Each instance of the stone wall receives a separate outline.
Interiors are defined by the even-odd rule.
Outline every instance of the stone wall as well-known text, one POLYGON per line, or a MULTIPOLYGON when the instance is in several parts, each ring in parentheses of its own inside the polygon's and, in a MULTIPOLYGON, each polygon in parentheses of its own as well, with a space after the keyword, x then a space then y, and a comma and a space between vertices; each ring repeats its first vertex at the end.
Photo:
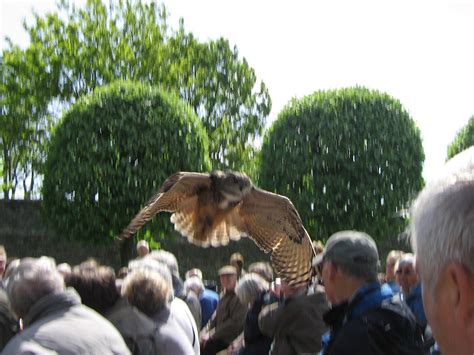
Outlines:
MULTIPOLYGON (((121 265, 118 247, 111 243, 107 245, 95 245, 87 242, 71 241, 47 228, 41 216, 41 201, 34 201, 14 200, 10 201, 0 200, 0 244, 4 245, 9 256, 23 257, 28 256, 36 257, 46 255, 54 257, 58 263, 67 262, 73 265, 77 264, 89 257, 94 257, 103 264, 112 266, 117 270, 121 265)), ((270 261, 270 257, 259 250, 252 241, 246 238, 238 242, 231 242, 227 247, 213 248, 202 248, 189 244, 184 238, 171 236, 168 240, 160 240, 161 248, 169 251, 175 254, 179 262, 181 275, 184 276, 184 272, 193 267, 200 267, 207 279, 217 279, 216 272, 220 266, 227 264, 232 253, 238 251, 244 256, 246 266, 255 261, 270 261)), ((395 237, 378 243, 383 271, 385 264, 385 257, 390 249, 410 250, 407 241, 399 237, 395 237)))
MULTIPOLYGON (((0 200, 0 244, 4 245, 9 257, 22 257, 29 256, 38 257, 44 255, 53 256, 58 263, 67 262, 73 265, 77 264, 89 257, 94 257, 103 264, 112 266, 117 270, 121 266, 119 250, 115 244, 101 245, 95 245, 90 243, 70 240, 47 228, 41 215, 41 201, 10 200, 10 201, 0 200)), ((193 267, 201 267, 207 279, 216 279, 216 271, 223 265, 228 263, 230 255, 237 250, 244 255, 246 264, 260 260, 269 261, 269 256, 263 253, 247 238, 239 242, 231 242, 227 247, 213 248, 202 248, 189 244, 184 238, 171 236, 170 240, 160 240, 161 248, 169 251, 175 254, 179 262, 181 275, 184 276, 184 272, 193 267)))
POLYGON ((20 257, 31 256, 35 257, 46 255, 54 257, 58 263, 65 262, 76 264, 84 260, 89 257, 94 257, 111 266, 118 267, 120 263, 118 253, 114 251, 111 246, 101 245, 97 246, 86 242, 72 241, 58 235, 53 231, 47 228, 41 215, 41 201, 9 200, 11 201, 0 200, 0 244, 4 245, 7 251, 8 257, 20 257))

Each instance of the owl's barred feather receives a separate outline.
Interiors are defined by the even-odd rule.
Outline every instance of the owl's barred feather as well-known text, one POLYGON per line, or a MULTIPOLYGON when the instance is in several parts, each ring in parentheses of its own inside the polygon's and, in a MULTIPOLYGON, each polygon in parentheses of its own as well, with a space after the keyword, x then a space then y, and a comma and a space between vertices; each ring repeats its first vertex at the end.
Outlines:
POLYGON ((295 285, 307 282, 311 276, 311 264, 314 253, 311 241, 294 206, 288 198, 255 187, 244 173, 216 171, 210 174, 189 172, 178 172, 166 179, 159 191, 140 211, 118 237, 119 241, 134 235, 139 228, 160 211, 172 212, 171 221, 177 230, 192 243, 204 247, 226 245, 232 240, 237 240, 243 237, 250 237, 265 253, 272 252, 271 261, 277 275, 291 284, 295 285))

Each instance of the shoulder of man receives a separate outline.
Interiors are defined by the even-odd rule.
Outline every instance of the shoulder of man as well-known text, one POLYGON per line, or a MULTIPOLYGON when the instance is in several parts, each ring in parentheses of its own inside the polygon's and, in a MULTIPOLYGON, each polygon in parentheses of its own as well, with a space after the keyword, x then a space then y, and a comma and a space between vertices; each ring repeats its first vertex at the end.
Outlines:
POLYGON ((361 316, 363 323, 367 326, 368 336, 374 343, 374 347, 379 348, 385 351, 396 351, 397 354, 423 354, 423 339, 421 329, 419 328, 415 317, 408 306, 400 299, 399 295, 395 295, 388 299, 384 300, 380 306, 367 312, 367 313, 361 316))
POLYGON ((422 338, 413 315, 407 306, 397 296, 387 299, 378 307, 370 310, 359 316, 352 318, 342 325, 335 338, 331 341, 327 350, 327 354, 347 354, 352 353, 363 354, 423 354, 422 345, 422 338))

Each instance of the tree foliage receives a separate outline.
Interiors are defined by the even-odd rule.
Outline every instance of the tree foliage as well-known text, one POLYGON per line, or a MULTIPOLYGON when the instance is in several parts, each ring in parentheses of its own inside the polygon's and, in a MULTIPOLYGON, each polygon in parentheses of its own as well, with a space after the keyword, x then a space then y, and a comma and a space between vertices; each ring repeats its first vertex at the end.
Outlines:
MULTIPOLYGON (((62 118, 52 138, 46 163, 43 190, 45 213, 50 223, 59 234, 78 239, 104 242, 117 235, 168 176, 177 171, 207 171, 210 167, 207 136, 199 120, 190 107, 179 98, 160 89, 141 84, 124 83, 120 82, 97 90, 92 94, 78 100, 62 118)), ((169 216, 162 216, 160 227, 161 234, 169 230, 169 216)))
MULTIPOLYGON (((1 116, 8 124, 8 129, 4 135, 6 155, 30 165, 29 177, 34 177, 39 174, 35 158, 25 153, 16 153, 17 149, 28 152, 29 148, 23 150, 24 142, 34 141, 20 138, 29 134, 28 129, 38 122, 43 129, 50 117, 57 118, 66 109, 83 95, 89 94, 96 88, 119 79, 158 85, 180 96, 189 103, 201 120, 211 141, 210 151, 213 168, 239 168, 250 165, 255 154, 250 142, 261 135, 271 104, 267 89, 263 83, 256 85, 256 75, 245 59, 241 59, 236 48, 231 49, 227 40, 221 38, 207 42, 200 42, 190 33, 186 32, 182 20, 178 29, 174 31, 168 27, 166 9, 154 2, 146 3, 128 0, 104 3, 99 0, 88 0, 84 7, 78 8, 64 0, 59 3, 57 12, 35 17, 34 23, 25 26, 32 42, 24 52, 12 45, 2 55, 7 64, 4 93, 13 88, 11 99, 7 97, 7 109, 1 116), (34 102, 34 117, 28 115, 32 107, 34 102), (17 112, 26 113, 22 117, 17 112)), ((11 170, 14 175, 22 166, 10 164, 10 159, 5 159, 5 173, 11 170)), ((5 187, 10 188, 14 180, 7 177, 5 187)))
POLYGON ((10 50, 3 53, 0 64, 0 145, 2 166, 1 187, 4 199, 14 198, 19 184, 21 184, 25 199, 29 199, 36 190, 36 176, 41 172, 41 168, 45 158, 45 144, 47 140, 51 122, 48 105, 49 97, 49 83, 44 74, 44 62, 34 47, 24 51, 12 45, 10 50))
POLYGON ((467 124, 458 132, 455 138, 452 143, 448 147, 448 159, 451 158, 462 151, 474 145, 474 115, 469 120, 467 124))
POLYGON ((377 238, 398 234, 403 225, 400 215, 410 200, 422 186, 422 167, 424 155, 419 131, 410 117, 399 102, 386 94, 358 87, 334 91, 318 92, 299 100, 293 99, 283 110, 265 136, 261 152, 260 183, 262 187, 288 196, 295 204, 309 233, 315 239, 327 239, 331 233, 344 229, 357 229, 365 231, 377 238))

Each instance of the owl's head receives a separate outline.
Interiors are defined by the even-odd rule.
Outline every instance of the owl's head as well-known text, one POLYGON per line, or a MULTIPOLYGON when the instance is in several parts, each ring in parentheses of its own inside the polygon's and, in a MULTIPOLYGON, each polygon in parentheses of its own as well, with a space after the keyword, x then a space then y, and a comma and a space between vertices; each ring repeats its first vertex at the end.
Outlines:
POLYGON ((215 171, 211 174, 211 178, 217 191, 229 202, 238 202, 242 200, 250 191, 252 187, 252 183, 249 177, 245 174, 240 172, 228 171, 224 172, 220 171, 215 171))

